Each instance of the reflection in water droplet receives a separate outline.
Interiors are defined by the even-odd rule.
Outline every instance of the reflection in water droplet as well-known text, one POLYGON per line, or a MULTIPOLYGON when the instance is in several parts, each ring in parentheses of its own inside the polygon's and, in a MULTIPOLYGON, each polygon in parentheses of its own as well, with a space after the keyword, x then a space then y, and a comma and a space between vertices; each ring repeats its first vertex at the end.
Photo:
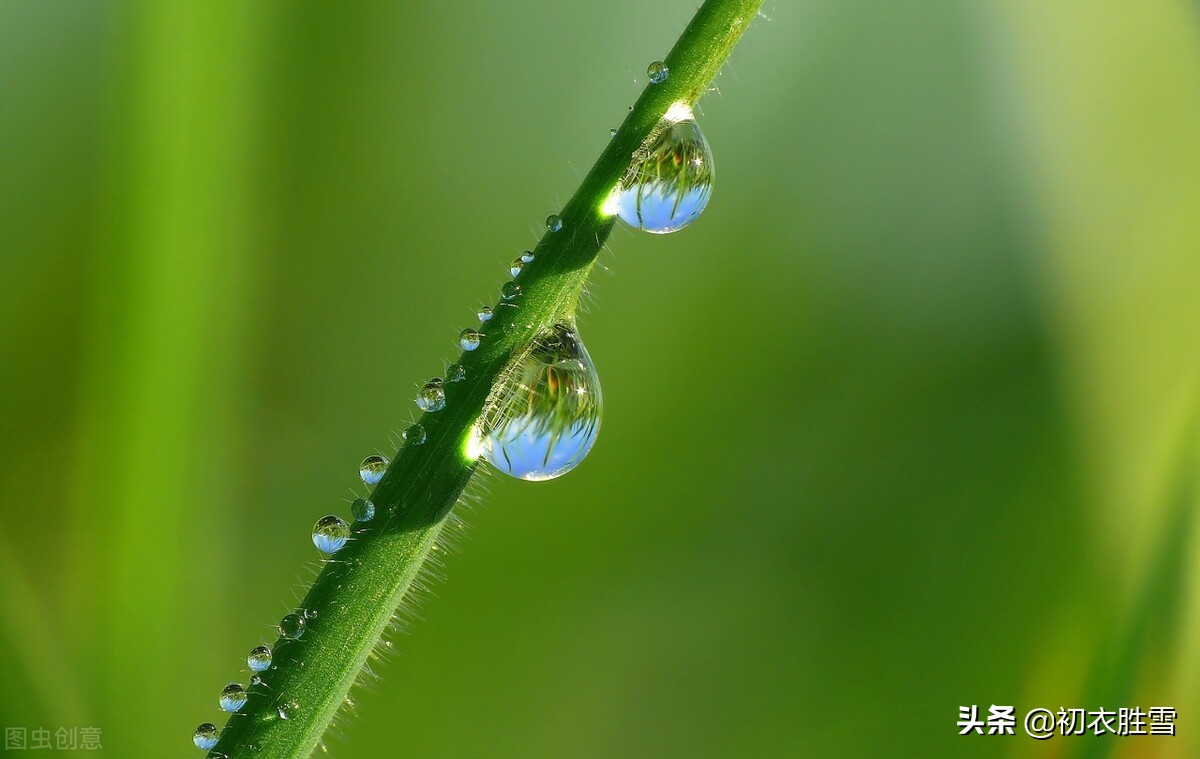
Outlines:
POLYGON ((493 316, 493 310, 488 306, 481 306, 477 315, 481 322, 488 322, 493 316))
POLYGON ((305 631, 307 624, 303 616, 296 614, 288 614, 282 618, 278 626, 281 636, 287 639, 295 640, 301 638, 305 631))
POLYGON ((247 700, 247 696, 243 687, 239 684, 231 683, 224 688, 221 693, 219 699, 219 706, 225 711, 231 713, 236 712, 246 705, 247 700))
POLYGON ((589 355, 572 324, 561 323, 536 339, 514 359, 491 392, 476 428, 474 446, 485 459, 502 472, 521 479, 537 481, 558 477, 577 466, 586 456, 594 444, 601 422, 602 398, 599 379, 589 355))
POLYGON ((520 260, 524 263, 530 263, 534 261, 535 257, 534 252, 526 250, 520 257, 520 260))
POLYGON ((466 351, 472 351, 479 347, 482 337, 481 333, 473 329, 468 328, 461 331, 459 337, 459 343, 461 348, 466 351))
POLYGON ((524 267, 525 262, 523 261, 521 257, 517 257, 510 265, 510 269, 509 269, 511 276, 515 278, 519 276, 524 267))
POLYGON ((267 646, 258 646, 251 650, 247 658, 248 665, 253 672, 260 672, 264 671, 270 667, 272 660, 272 650, 267 646))
POLYGON ((196 728, 193 737, 193 743, 198 748, 206 751, 213 748, 218 741, 219 734, 215 725, 211 723, 203 723, 196 728))
POLYGON ((630 226, 658 234, 676 231, 695 221, 707 205, 711 195, 715 169, 711 151, 689 108, 678 105, 673 107, 635 154, 631 166, 605 203, 604 212, 618 216, 630 226))
POLYGON ((419 393, 416 400, 417 405, 424 411, 431 412, 435 412, 444 408, 446 403, 446 398, 441 379, 436 378, 426 383, 419 393))
POLYGON ((446 381, 453 383, 460 382, 466 379, 466 370, 461 364, 452 364, 447 368, 446 373, 447 374, 446 381))
POLYGON ((658 84, 666 81, 669 75, 669 69, 664 65, 662 61, 655 61, 650 64, 647 69, 647 74, 651 83, 658 84))
POLYGON ((348 523, 340 517, 335 515, 327 515, 318 520, 313 529, 312 538, 314 545, 323 553, 332 554, 343 548, 350 536, 350 529, 348 523))
POLYGON ((380 455, 372 455, 367 457, 361 462, 359 472, 361 478, 364 483, 372 486, 378 483, 382 478, 388 466, 388 459, 380 455))
POLYGON ((513 300, 521 295, 521 286, 514 281, 509 281, 502 285, 501 292, 501 296, 504 300, 509 301, 513 300))
POLYGON ((375 505, 371 500, 359 498, 353 501, 351 505, 351 514, 356 521, 365 522, 372 520, 375 515, 375 505))
POLYGON ((563 224, 562 220, 558 215, 552 214, 546 218, 546 226, 549 232, 556 232, 562 229, 563 224))
POLYGON ((403 433, 404 440, 409 444, 414 446, 421 445, 426 441, 427 435, 424 427, 419 424, 413 424, 407 429, 403 433))

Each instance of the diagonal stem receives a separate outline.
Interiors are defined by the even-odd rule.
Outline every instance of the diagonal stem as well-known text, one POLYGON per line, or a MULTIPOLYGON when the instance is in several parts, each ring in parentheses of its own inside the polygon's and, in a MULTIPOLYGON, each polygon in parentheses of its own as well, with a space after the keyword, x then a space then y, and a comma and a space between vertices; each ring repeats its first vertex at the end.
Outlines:
POLYGON ((484 325, 481 347, 459 357, 467 379, 445 384, 446 408, 419 419, 427 434, 424 445, 404 445, 371 496, 379 514, 365 526, 359 525, 353 539, 325 565, 300 605, 312 615, 301 639, 277 641, 273 666, 261 675, 263 683, 250 688, 247 704, 230 718, 210 757, 265 757, 293 759, 308 756, 316 746, 413 585, 476 465, 466 452, 467 440, 493 385, 515 353, 537 335, 571 314, 614 220, 600 211, 605 198, 626 172, 632 157, 674 102, 694 103, 706 90, 761 5, 762 0, 706 0, 664 61, 670 72, 666 81, 649 85, 561 213, 562 229, 545 233, 535 251, 535 258, 520 274, 521 295, 495 306, 495 316, 484 325))

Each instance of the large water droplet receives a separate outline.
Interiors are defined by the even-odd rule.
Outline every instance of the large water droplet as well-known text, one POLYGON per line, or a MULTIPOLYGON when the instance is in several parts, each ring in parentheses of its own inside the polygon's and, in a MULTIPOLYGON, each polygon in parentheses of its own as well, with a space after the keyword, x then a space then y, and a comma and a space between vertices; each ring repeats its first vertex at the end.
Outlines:
POLYGON ((666 81, 669 75, 669 68, 661 61, 654 61, 647 67, 647 74, 651 83, 658 84, 666 81))
POLYGON ((364 483, 372 486, 378 483, 382 478, 387 469, 389 461, 386 457, 379 455, 372 455, 367 457, 361 462, 359 472, 361 478, 364 483))
POLYGON ((563 224, 561 217, 552 213, 546 220, 546 227, 549 232, 556 232, 562 230, 563 224))
POLYGON ((707 205, 711 194, 714 176, 714 164, 711 151, 689 108, 674 106, 635 155, 630 167, 605 204, 605 211, 617 215, 630 226, 658 234, 676 231, 695 221, 707 205))
POLYGON ((476 330, 468 328, 461 331, 459 338, 459 343, 461 348, 466 351, 472 351, 479 347, 482 339, 482 334, 476 330))
POLYGON ((218 730, 214 724, 210 723, 202 723, 196 729, 193 736, 193 742, 196 747, 202 750, 207 751, 211 749, 217 744, 219 735, 218 730))
POLYGON ((270 648, 266 646, 258 646, 251 650, 247 658, 247 662, 250 669, 255 672, 262 672, 269 668, 272 662, 272 652, 270 648))
POLYGON ((231 683, 224 688, 221 693, 219 699, 219 704, 222 709, 227 712, 232 713, 239 711, 247 703, 247 696, 243 687, 239 684, 231 683))
POLYGON ((351 514, 356 521, 365 522, 372 520, 375 515, 375 505, 371 500, 359 498, 353 501, 351 505, 351 514))
POLYGON ((303 616, 296 614, 288 614, 282 618, 278 626, 281 636, 287 639, 295 640, 301 638, 305 632, 307 623, 303 616))
POLYGON ((403 435, 404 441, 411 445, 418 446, 424 444, 427 438, 427 434, 425 428, 419 424, 414 424, 404 431, 403 435))
POLYGON ((323 553, 332 554, 343 548, 350 537, 350 528, 347 522, 337 515, 327 515, 318 520, 313 529, 312 538, 314 545, 323 553))
POLYGON ((425 384, 419 393, 416 400, 417 405, 424 411, 431 412, 435 412, 444 408, 446 403, 446 397, 443 385, 442 380, 436 378, 425 384))
POLYGON ((520 285, 514 281, 508 281, 503 284, 501 288, 501 296, 504 301, 512 301, 521 295, 522 290, 520 285))
POLYGON ((589 355, 572 324, 561 323, 531 342, 509 365, 489 397, 475 432, 479 453, 500 471, 523 480, 540 481, 558 477, 576 467, 593 447, 600 425, 602 401, 599 379, 589 355))

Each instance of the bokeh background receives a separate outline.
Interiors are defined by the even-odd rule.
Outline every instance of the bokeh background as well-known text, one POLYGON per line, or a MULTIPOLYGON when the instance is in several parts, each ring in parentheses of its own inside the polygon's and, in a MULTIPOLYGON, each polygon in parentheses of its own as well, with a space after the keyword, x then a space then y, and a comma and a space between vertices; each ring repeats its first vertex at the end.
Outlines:
MULTIPOLYGON (((599 444, 583 467, 559 481, 533 485, 490 476, 470 534, 417 624, 329 743, 331 755, 353 757, 1188 757, 1200 754, 1200 529, 1193 517, 1200 305, 1200 13, 1190 1, 774 0, 700 108, 719 174, 711 206, 693 228, 662 238, 616 230, 580 325, 603 380, 607 409, 599 444), (1176 706, 1177 738, 957 737, 959 705, 1038 707, 1176 706)), ((506 266, 569 195, 694 9, 693 0, 477 3, 1 2, 0 26, 0 726, 101 726, 105 754, 122 758, 190 756, 193 726, 220 717, 215 697, 292 602, 317 558, 307 535, 315 517, 345 507, 359 461, 412 419, 414 389, 454 356, 455 337, 504 280, 506 266)))

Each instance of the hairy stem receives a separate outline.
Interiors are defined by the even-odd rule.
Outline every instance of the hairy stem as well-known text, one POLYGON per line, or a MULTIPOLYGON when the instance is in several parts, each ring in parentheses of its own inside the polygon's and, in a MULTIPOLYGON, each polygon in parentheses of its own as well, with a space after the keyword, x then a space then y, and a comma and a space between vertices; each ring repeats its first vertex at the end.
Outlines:
POLYGON ((615 221, 600 210, 605 198, 626 172, 632 156, 673 103, 694 103, 708 88, 763 0, 706 0, 664 61, 671 72, 665 82, 649 85, 561 213, 562 229, 546 232, 520 277, 521 295, 496 305, 494 318, 484 325, 481 347, 459 357, 467 379, 445 384, 446 406, 419 419, 428 436, 423 446, 404 445, 371 496, 379 515, 365 526, 357 525, 354 538, 325 565, 300 605, 312 615, 301 639, 277 641, 273 666, 262 674, 263 683, 251 687, 246 707, 230 718, 210 756, 306 757, 318 743, 419 573, 477 463, 466 455, 467 440, 491 389, 512 356, 534 337, 573 312, 589 273, 615 221))

